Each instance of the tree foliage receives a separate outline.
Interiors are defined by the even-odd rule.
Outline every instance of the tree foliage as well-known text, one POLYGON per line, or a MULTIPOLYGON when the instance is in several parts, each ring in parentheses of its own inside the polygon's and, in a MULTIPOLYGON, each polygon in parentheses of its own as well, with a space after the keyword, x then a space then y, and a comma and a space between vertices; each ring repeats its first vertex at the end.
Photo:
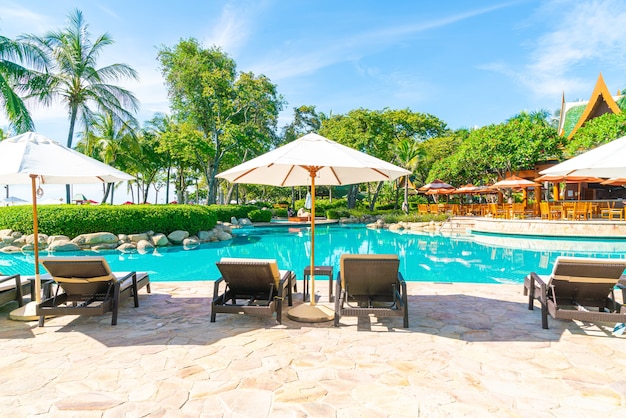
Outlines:
POLYGON ((275 85, 265 76, 256 76, 251 73, 237 73, 235 61, 217 47, 203 48, 196 39, 181 40, 175 47, 162 47, 158 53, 161 67, 168 89, 174 116, 180 121, 188 124, 199 133, 199 138, 191 154, 195 159, 206 179, 208 187, 208 201, 213 204, 216 199, 216 177, 225 158, 231 156, 227 163, 241 163, 234 157, 238 155, 254 156, 266 151, 278 141, 275 132, 278 115, 283 105, 283 99, 277 92, 275 85))
POLYGON ((623 112, 618 114, 605 114, 587 121, 574 135, 566 144, 565 151, 568 156, 574 156, 608 142, 626 135, 626 113, 623 112))

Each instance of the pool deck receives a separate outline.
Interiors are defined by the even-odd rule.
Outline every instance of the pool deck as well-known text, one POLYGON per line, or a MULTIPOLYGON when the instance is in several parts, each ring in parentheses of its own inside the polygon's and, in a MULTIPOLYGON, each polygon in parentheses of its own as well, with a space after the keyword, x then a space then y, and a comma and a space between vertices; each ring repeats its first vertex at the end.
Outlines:
MULTIPOLYGON (((134 308, 128 299, 121 307, 117 326, 110 326, 111 314, 100 317, 60 317, 49 319, 42 329, 34 322, 17 322, 6 319, 16 304, 12 303, 0 307, 0 402, 3 416, 38 417, 179 417, 372 417, 517 416, 549 417, 572 416, 624 416, 626 396, 626 336, 612 336, 612 324, 596 325, 578 322, 550 320, 550 330, 540 328, 540 310, 528 311, 521 285, 502 285, 409 283, 410 328, 403 330, 400 318, 343 319, 338 329, 329 322, 307 325, 289 320, 285 314, 282 326, 271 318, 218 314, 216 323, 209 323, 212 282, 153 283, 153 294, 140 293, 140 308, 134 308)), ((321 301, 327 302, 327 286, 318 279, 316 288, 321 301)), ((301 303, 301 293, 296 293, 294 303, 301 303)))

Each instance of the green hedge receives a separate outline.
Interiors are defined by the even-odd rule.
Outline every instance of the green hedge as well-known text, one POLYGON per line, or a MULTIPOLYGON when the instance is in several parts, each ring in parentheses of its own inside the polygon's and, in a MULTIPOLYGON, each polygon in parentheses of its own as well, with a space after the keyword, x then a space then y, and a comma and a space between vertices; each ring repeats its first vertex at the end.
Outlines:
POLYGON ((268 210, 260 210, 256 209, 258 210, 253 210, 248 213, 248 218, 253 222, 270 222, 272 218, 272 211, 268 210))
POLYGON ((254 210, 258 210, 258 207, 254 205, 211 205, 207 208, 216 214, 218 221, 225 222, 230 222, 233 216, 239 219, 243 218, 247 218, 249 213, 254 210))
MULTIPOLYGON (((167 234, 175 230, 185 230, 193 234, 199 231, 212 229, 217 223, 216 213, 207 206, 195 205, 123 205, 119 206, 63 205, 42 205, 38 207, 39 232, 50 235, 65 235, 71 237, 90 232, 139 233, 150 230, 167 234)), ((0 229, 10 229, 27 234, 33 233, 32 206, 12 206, 0 208, 0 229)))

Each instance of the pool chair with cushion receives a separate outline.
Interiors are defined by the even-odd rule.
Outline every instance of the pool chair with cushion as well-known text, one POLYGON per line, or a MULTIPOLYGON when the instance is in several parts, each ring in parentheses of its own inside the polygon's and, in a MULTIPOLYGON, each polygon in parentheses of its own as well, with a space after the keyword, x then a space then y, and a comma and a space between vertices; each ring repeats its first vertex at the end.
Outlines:
POLYGON ((406 284, 399 270, 399 259, 397 255, 345 254, 340 257, 340 270, 337 276, 336 285, 335 316, 334 323, 337 327, 342 316, 356 316, 403 317, 403 327, 408 329, 408 305, 406 284))
POLYGON ((234 258, 223 258, 216 264, 222 276, 215 281, 211 309, 211 322, 215 322, 217 313, 228 313, 249 314, 263 316, 272 316, 275 312, 277 323, 282 323, 282 312, 283 300, 287 297, 289 306, 292 306, 292 284, 295 280, 295 274, 290 270, 279 270, 276 260, 268 259, 234 258))
POLYGON ((533 272, 526 277, 524 283, 524 295, 528 295, 528 310, 534 310, 534 299, 539 300, 541 306, 542 324, 543 329, 548 329, 548 314, 557 319, 577 320, 591 322, 626 322, 626 312, 621 312, 621 305, 614 300, 614 289, 626 268, 626 260, 620 259, 601 259, 566 257, 557 257, 551 274, 547 277, 538 275, 533 272))
POLYGON ((23 295, 29 292, 30 286, 29 279, 23 278, 18 274, 12 275, 2 275, 0 272, 0 306, 12 301, 17 301, 19 307, 23 306, 23 295))
POLYGON ((120 301, 126 297, 133 297, 135 307, 139 307, 138 290, 145 286, 150 293, 150 284, 148 274, 135 272, 112 272, 104 257, 56 257, 42 258, 41 262, 54 281, 55 289, 52 296, 43 300, 36 308, 36 313, 39 317, 39 326, 43 326, 46 316, 75 315, 88 316, 112 313, 111 325, 116 325, 120 301))

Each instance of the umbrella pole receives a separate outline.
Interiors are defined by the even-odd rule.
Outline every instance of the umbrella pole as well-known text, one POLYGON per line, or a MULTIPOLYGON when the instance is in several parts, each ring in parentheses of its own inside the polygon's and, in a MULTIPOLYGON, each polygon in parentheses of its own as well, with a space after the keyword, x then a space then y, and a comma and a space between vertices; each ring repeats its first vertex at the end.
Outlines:
POLYGON ((315 198, 315 174, 311 172, 311 246, 310 269, 311 274, 310 278, 311 282, 310 295, 310 302, 311 306, 314 306, 316 302, 315 299, 315 277, 314 273, 315 259, 315 211, 316 207, 315 198))
MULTIPOLYGON (((315 251, 315 178, 318 168, 314 167, 309 168, 311 180, 311 245, 310 268, 310 278, 311 282, 310 293, 310 304, 302 304, 291 309, 287 314, 290 319, 299 322, 313 323, 329 321, 333 320, 335 315, 333 310, 323 305, 316 305, 315 300, 315 259, 314 255, 315 251)), ((339 298, 339 295, 334 296, 339 298)))
POLYGON ((35 277, 33 285, 32 281, 30 286, 34 285, 35 301, 32 301, 9 313, 9 318, 13 320, 24 321, 33 321, 39 318, 36 314, 36 307, 41 301, 41 286, 39 266, 38 224, 37 206, 36 183, 37 175, 30 174, 33 206, 33 224, 34 246, 35 277))

